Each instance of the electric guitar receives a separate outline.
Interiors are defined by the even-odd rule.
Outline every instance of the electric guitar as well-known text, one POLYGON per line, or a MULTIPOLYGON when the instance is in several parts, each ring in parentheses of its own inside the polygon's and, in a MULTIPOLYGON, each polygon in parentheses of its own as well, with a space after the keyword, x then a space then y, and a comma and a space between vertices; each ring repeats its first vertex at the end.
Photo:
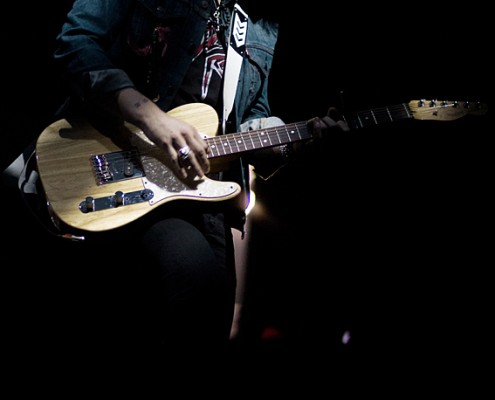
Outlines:
MULTIPOLYGON (((175 200, 187 200, 217 202, 232 199, 240 193, 241 189, 237 183, 213 180, 207 177, 182 180, 175 176, 167 165, 160 150, 137 128, 131 124, 126 124, 119 135, 107 136, 84 120, 72 121, 61 119, 46 127, 38 138, 36 145, 37 168, 51 218, 57 225, 62 223, 79 231, 100 232, 120 227, 138 219, 156 208, 175 200)), ((249 151, 310 139, 311 135, 304 121, 266 129, 220 135, 216 135, 218 127, 218 117, 214 109, 202 103, 194 103, 175 108, 167 113, 194 125, 203 135, 209 146, 209 158, 213 166, 249 151)), ((448 121, 457 119, 469 114, 482 115, 487 112, 486 104, 451 101, 435 101, 413 100, 408 103, 357 112, 344 116, 351 130, 407 119, 448 121)))

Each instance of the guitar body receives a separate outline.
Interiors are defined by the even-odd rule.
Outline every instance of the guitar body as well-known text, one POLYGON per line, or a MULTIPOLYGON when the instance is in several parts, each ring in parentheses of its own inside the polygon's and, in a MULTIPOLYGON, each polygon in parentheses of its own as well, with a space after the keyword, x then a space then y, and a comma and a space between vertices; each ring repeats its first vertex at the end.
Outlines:
MULTIPOLYGON (((104 231, 120 227, 140 218, 157 207, 174 200, 219 201, 227 200, 238 195, 241 190, 239 185, 233 182, 216 181, 208 178, 185 181, 177 178, 160 158, 161 152, 145 136, 141 131, 129 123, 118 135, 106 136, 84 120, 70 121, 63 119, 53 123, 42 132, 36 144, 37 168, 52 219, 79 230, 94 232, 104 231)), ((179 107, 168 113, 195 126, 204 137, 215 137, 218 126, 218 118, 216 112, 210 106, 195 103, 179 107)))

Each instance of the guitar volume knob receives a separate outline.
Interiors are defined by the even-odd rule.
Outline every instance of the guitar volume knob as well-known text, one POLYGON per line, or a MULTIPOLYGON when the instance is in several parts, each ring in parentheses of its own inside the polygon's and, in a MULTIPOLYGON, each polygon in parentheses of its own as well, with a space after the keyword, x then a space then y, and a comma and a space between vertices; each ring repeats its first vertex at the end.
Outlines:
POLYGON ((87 196, 84 201, 80 203, 80 207, 79 207, 82 212, 87 213, 93 211, 94 211, 94 198, 90 196, 87 196))
POLYGON ((121 191, 117 191, 114 196, 115 206, 118 207, 124 205, 124 197, 125 197, 123 192, 121 191))

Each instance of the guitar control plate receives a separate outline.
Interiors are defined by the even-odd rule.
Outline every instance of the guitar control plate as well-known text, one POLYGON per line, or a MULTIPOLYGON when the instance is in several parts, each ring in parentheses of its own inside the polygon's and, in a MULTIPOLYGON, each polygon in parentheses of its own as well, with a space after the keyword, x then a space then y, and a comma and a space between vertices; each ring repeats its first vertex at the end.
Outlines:
POLYGON ((79 204, 79 208, 81 212, 86 213, 107 209, 115 208, 143 202, 151 200, 154 195, 153 191, 149 189, 145 189, 137 191, 125 193, 118 191, 114 195, 98 198, 88 197, 79 204))

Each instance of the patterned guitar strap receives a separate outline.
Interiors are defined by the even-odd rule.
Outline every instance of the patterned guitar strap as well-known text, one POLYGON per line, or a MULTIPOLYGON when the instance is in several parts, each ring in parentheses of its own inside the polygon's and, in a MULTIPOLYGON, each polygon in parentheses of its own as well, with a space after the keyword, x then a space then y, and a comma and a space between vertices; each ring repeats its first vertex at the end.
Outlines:
POLYGON ((222 133, 225 133, 226 127, 226 122, 232 110, 234 102, 238 79, 243 60, 246 50, 246 42, 248 23, 248 15, 242 9, 239 4, 235 4, 231 20, 226 58, 224 75, 223 98, 222 127, 222 133))

